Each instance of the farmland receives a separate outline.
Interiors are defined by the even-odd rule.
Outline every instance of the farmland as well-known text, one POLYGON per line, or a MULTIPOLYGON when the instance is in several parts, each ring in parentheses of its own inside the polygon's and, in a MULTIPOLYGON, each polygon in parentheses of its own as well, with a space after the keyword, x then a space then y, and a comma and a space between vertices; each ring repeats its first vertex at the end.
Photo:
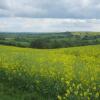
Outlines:
POLYGON ((100 45, 85 46, 56 49, 38 49, 24 48, 9 46, 4 46, 0 45, 0 100, 99 100, 100 96, 100 45))
POLYGON ((1 31, 0 36, 0 44, 5 45, 7 45, 21 47, 35 48, 42 49, 48 49, 63 48, 69 47, 82 46, 93 45, 100 44, 100 32, 63 32, 55 33, 57 32, 47 33, 27 33, 29 32, 25 33, 24 32, 14 33, 8 33, 10 32, 2 33, 1 31))

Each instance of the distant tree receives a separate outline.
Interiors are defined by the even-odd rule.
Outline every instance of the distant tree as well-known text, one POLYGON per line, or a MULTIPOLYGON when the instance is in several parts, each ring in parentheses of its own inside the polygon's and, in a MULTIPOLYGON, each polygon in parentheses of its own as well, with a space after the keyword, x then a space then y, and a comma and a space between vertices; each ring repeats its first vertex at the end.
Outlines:
POLYGON ((0 36, 0 40, 5 40, 5 37, 0 36))

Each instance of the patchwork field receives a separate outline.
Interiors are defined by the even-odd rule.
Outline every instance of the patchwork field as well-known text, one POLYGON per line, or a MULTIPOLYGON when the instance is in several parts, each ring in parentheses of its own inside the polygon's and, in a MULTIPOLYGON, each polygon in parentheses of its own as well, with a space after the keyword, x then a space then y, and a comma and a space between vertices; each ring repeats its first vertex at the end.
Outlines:
POLYGON ((66 48, 58 49, 38 49, 22 48, 10 46, 2 46, 1 44, 0 49, 0 100, 100 100, 100 45, 89 46, 77 47, 66 48))

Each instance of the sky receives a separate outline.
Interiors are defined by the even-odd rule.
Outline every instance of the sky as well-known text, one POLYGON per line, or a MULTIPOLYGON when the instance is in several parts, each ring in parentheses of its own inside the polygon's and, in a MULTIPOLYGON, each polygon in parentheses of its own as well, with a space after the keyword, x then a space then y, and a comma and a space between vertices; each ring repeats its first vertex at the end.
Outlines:
POLYGON ((100 31, 100 0, 0 0, 0 32, 54 32, 71 31, 100 31))

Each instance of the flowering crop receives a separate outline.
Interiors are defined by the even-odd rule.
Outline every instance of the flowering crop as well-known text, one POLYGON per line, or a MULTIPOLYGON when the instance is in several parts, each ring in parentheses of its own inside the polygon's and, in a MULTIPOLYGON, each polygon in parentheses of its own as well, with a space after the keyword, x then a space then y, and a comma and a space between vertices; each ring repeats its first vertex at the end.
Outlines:
POLYGON ((58 49, 53 49, 55 50, 49 49, 43 49, 45 50, 39 49, 22 48, 7 46, 0 46, 0 91, 6 91, 1 87, 7 87, 7 91, 6 92, 12 93, 14 96, 15 92, 13 91, 19 91, 21 95, 25 93, 26 95, 17 100, 67 100, 99 100, 100 96, 100 45, 96 45, 98 46, 91 46, 77 47, 58 49))

